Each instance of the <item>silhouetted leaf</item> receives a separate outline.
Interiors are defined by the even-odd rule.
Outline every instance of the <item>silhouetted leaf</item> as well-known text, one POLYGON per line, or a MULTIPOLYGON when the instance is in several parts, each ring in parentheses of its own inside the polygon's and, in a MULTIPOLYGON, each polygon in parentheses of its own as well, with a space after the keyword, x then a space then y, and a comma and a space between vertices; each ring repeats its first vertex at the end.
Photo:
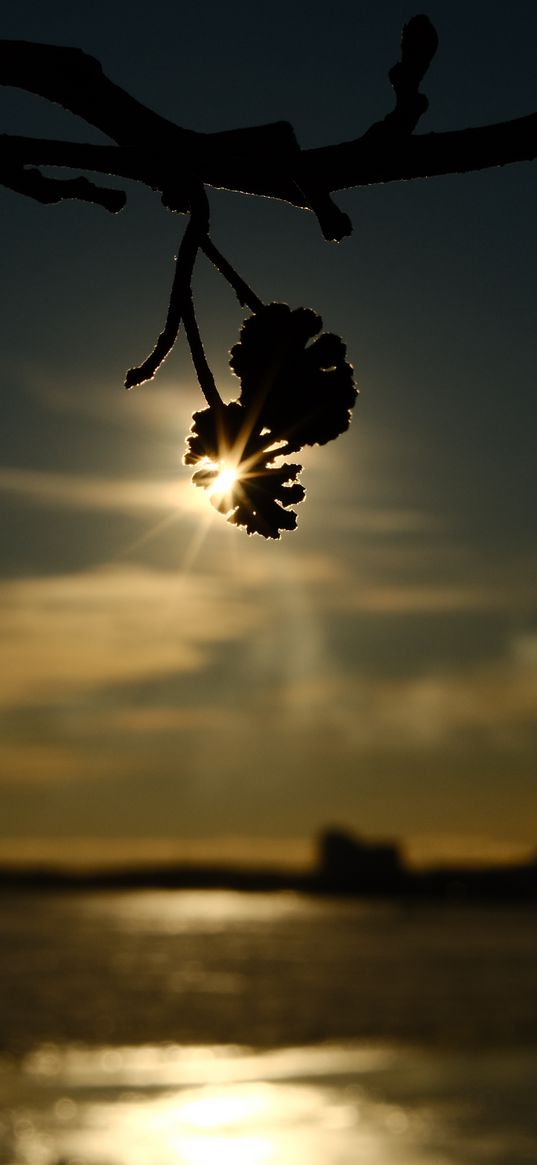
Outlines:
POLYGON ((257 420, 260 429, 269 428, 274 440, 286 439, 289 451, 298 451, 303 445, 324 444, 341 434, 348 428, 357 393, 354 383, 352 366, 345 361, 346 349, 340 338, 330 333, 319 334, 322 326, 322 319, 312 309, 302 308, 291 310, 286 304, 274 303, 263 307, 243 323, 239 343, 232 348, 230 362, 232 369, 241 381, 240 401, 257 420))
POLYGON ((272 439, 253 432, 251 418, 244 406, 237 401, 217 408, 208 408, 195 414, 184 458, 185 464, 199 466, 192 479, 194 484, 207 490, 212 505, 227 518, 228 522, 245 528, 249 534, 257 533, 267 538, 280 538, 280 530, 293 530, 297 524, 296 513, 288 508, 304 499, 305 491, 297 478, 303 466, 295 464, 276 465, 277 450, 271 449, 272 439))

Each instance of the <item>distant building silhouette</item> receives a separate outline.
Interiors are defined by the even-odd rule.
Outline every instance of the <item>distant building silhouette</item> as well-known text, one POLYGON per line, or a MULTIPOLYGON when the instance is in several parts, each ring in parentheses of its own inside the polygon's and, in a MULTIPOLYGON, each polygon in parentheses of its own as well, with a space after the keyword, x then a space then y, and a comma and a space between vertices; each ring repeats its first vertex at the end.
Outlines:
POLYGON ((345 828, 334 826, 323 830, 318 837, 317 860, 313 869, 303 871, 236 866, 231 864, 211 865, 183 863, 152 867, 132 867, 73 871, 59 867, 20 867, 3 864, 0 856, 0 891, 31 890, 74 892, 91 888, 102 890, 126 890, 142 888, 167 889, 208 889, 223 888, 246 892, 292 891, 311 894, 381 897, 443 902, 537 903, 537 854, 526 861, 510 865, 466 866, 440 865, 423 869, 407 868, 397 842, 366 842, 345 828))
POLYGON ((398 846, 391 842, 374 843, 362 841, 343 828, 332 827, 323 831, 319 838, 318 861, 317 867, 321 888, 329 892, 350 893, 384 893, 399 889, 406 873, 398 846))

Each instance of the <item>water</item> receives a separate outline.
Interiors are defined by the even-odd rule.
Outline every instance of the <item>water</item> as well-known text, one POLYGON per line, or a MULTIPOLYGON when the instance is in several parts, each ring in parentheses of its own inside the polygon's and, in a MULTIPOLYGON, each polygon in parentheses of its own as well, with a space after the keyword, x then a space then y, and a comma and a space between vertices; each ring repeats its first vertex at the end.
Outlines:
POLYGON ((118 894, 4 895, 0 900, 0 1165, 232 1165, 478 1165, 537 1165, 537 930, 532 909, 313 901, 296 895, 148 891, 118 894))

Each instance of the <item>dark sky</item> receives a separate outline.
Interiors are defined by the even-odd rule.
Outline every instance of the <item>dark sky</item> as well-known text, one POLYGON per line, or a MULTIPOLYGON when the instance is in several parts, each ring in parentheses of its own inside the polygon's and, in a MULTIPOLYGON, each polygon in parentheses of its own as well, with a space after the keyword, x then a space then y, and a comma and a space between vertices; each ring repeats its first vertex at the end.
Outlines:
MULTIPOLYGON (((338 821, 369 834, 398 835, 414 857, 512 855, 537 845, 537 642, 535 284, 537 166, 527 163, 492 171, 343 193, 337 201, 353 218, 354 234, 340 245, 324 243, 314 217, 281 204, 210 192, 214 239, 264 299, 312 306, 346 342, 361 392, 350 433, 305 457, 307 491, 297 531, 273 545, 228 527, 193 487, 180 461, 191 412, 203 404, 182 342, 154 382, 128 395, 122 389, 125 370, 147 354, 162 325, 183 220, 164 211, 157 196, 132 185, 121 216, 75 202, 47 208, 7 191, 1 193, 3 255, 0 600, 0 856, 39 852, 152 853, 183 842, 190 852, 301 856, 304 841, 325 822, 338 821)), ((174 4, 8 2, 0 22, 1 36, 78 46, 98 57, 108 75, 150 106, 186 127, 206 132, 287 118, 305 147, 356 137, 393 106, 387 71, 397 58, 400 27, 415 11, 400 2, 174 4)), ((426 8, 440 36, 440 48, 423 86, 431 105, 419 131, 455 129, 516 117, 537 110, 537 5, 438 0, 426 8)), ((194 289, 207 352, 225 399, 238 391, 226 362, 242 314, 224 281, 200 261, 194 289)), ((104 139, 79 120, 27 94, 1 92, 5 131, 96 142, 104 139)))

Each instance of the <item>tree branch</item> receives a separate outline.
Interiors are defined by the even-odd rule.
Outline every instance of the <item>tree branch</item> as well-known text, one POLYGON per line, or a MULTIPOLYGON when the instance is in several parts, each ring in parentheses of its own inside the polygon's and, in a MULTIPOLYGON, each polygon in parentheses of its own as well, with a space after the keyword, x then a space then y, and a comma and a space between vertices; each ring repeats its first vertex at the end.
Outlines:
POLYGON ((169 141, 171 135, 179 143, 189 140, 190 132, 181 129, 141 104, 105 76, 99 61, 77 48, 18 41, 2 40, 0 44, 0 83, 24 89, 58 104, 88 122, 119 143, 130 144, 135 139, 158 140, 162 137, 169 141))
MULTIPOLYGON (((408 128, 424 101, 404 64, 404 54, 394 82, 397 100, 395 111, 356 140, 300 151, 291 126, 285 122, 212 134, 201 134, 186 130, 146 108, 105 77, 99 63, 79 50, 8 41, 0 42, 0 83, 19 86, 65 106, 116 141, 116 146, 83 144, 6 135, 0 136, 0 166, 9 172, 29 166, 57 166, 107 174, 142 182, 160 193, 167 208, 187 214, 193 176, 206 186, 281 200, 305 209, 320 201, 322 215, 329 192, 396 181, 479 170, 537 158, 537 113, 499 124, 439 134, 412 135, 408 128)), ((334 233, 331 215, 335 212, 336 230, 344 230, 341 212, 330 203, 326 233, 334 233)))
MULTIPOLYGON (((325 174, 332 192, 398 181, 469 172, 537 159, 537 112, 511 121, 459 131, 413 135, 402 141, 387 140, 380 157, 378 144, 368 132, 363 137, 339 144, 302 151, 302 163, 316 182, 325 174)), ((3 165, 46 165, 96 172, 142 182, 159 192, 173 185, 177 210, 188 212, 186 185, 179 174, 172 175, 169 160, 160 164, 142 149, 92 145, 0 134, 0 159, 3 165), (161 180, 164 168, 167 178, 161 180)), ((219 146, 206 142, 198 148, 198 175, 204 184, 215 188, 285 201, 303 210, 307 203, 295 183, 289 181, 285 166, 278 157, 265 155, 262 161, 250 154, 222 155, 219 146)))
POLYGON ((174 346, 181 322, 192 304, 191 291, 191 283, 194 266, 201 239, 206 238, 209 227, 209 203, 203 186, 198 184, 192 187, 190 198, 190 219, 186 229, 178 252, 167 317, 164 328, 160 334, 153 350, 143 363, 130 369, 127 373, 124 386, 129 389, 141 384, 153 377, 174 346))
POLYGON ((100 205, 112 213, 116 213, 124 207, 126 200, 125 192, 116 189, 97 186, 82 176, 72 179, 55 179, 46 177, 36 168, 10 167, 0 164, 0 184, 15 191, 29 196, 43 204, 53 204, 66 199, 74 199, 100 205))
POLYGON ((190 298, 190 289, 193 270, 199 245, 198 232, 192 218, 188 224, 178 253, 166 321, 153 350, 142 364, 128 369, 125 380, 125 388, 131 389, 153 378, 155 374, 174 346, 187 302, 190 298))

